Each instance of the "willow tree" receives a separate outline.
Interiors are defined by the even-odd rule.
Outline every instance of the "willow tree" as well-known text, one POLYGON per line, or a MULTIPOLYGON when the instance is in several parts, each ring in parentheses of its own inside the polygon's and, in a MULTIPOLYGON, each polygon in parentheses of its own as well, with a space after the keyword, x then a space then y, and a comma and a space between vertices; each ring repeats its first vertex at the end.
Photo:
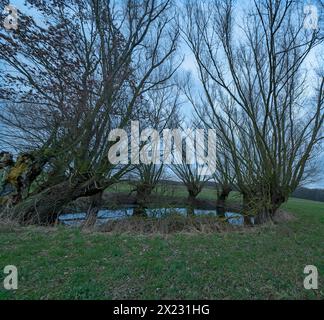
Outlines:
POLYGON ((201 174, 201 169, 200 171, 199 165, 195 165, 183 163, 184 164, 176 164, 170 167, 171 169, 177 177, 177 178, 181 180, 185 186, 188 192, 188 199, 189 213, 193 214, 193 210, 196 202, 197 197, 202 191, 206 184, 210 178, 209 176, 205 176, 201 174))
POLYGON ((222 143, 221 139, 215 152, 217 153, 216 158, 216 167, 215 172, 212 177, 216 184, 217 196, 217 211, 219 216, 225 216, 226 208, 226 202, 231 192, 235 190, 235 172, 232 165, 231 160, 231 156, 226 148, 222 143))
POLYGON ((130 120, 139 120, 146 116, 148 112, 142 104, 147 93, 164 84, 172 77, 176 68, 173 59, 177 45, 178 31, 174 23, 174 13, 171 0, 128 0, 120 1, 92 0, 38 1, 30 0, 25 2, 33 8, 34 18, 23 12, 19 12, 19 28, 15 30, 0 29, 0 41, 1 81, 4 85, 1 89, 1 98, 3 102, 1 117, 2 140, 21 151, 31 150, 42 158, 46 157, 41 177, 36 177, 37 188, 11 209, 10 213, 24 221, 46 223, 53 220, 67 203, 80 197, 97 195, 119 179, 128 169, 128 165, 111 164, 107 156, 110 148, 114 143, 108 135, 115 128, 128 129, 130 120))
POLYGON ((184 37, 195 58, 202 92, 199 99, 191 99, 201 120, 207 125, 217 129, 230 155, 231 166, 235 172, 236 186, 243 194, 246 211, 256 216, 255 223, 264 223, 271 220, 279 207, 299 185, 304 178, 304 172, 309 160, 323 138, 323 89, 324 83, 323 74, 317 74, 312 82, 306 69, 308 58, 323 39, 320 29, 305 29, 302 3, 298 1, 255 0, 247 10, 237 9, 233 1, 211 0, 197 3, 192 1, 186 4, 183 29, 184 37), (239 18, 234 20, 235 9, 240 10, 239 18))
MULTIPOLYGON (((180 135, 179 133, 179 142, 175 141, 173 148, 174 159, 173 163, 168 167, 185 186, 188 193, 188 213, 193 215, 197 197, 202 191, 208 181, 210 180, 212 172, 208 172, 205 162, 204 164, 200 161, 199 157, 205 155, 205 150, 201 152, 205 146, 205 142, 197 138, 197 134, 191 130, 186 130, 180 135)), ((214 152, 214 145, 210 145, 208 148, 208 154, 214 152)), ((208 169, 213 168, 215 162, 211 161, 213 163, 208 163, 208 169)), ((205 138, 206 134, 205 131, 201 137, 205 138)), ((197 124, 193 124, 193 126, 197 126, 197 124)))
POLYGON ((174 129, 180 126, 181 119, 180 104, 181 104, 179 92, 175 83, 175 79, 170 79, 168 86, 153 91, 149 93, 147 99, 149 115, 141 125, 142 132, 147 129, 152 132, 148 139, 147 143, 142 146, 144 152, 148 156, 138 160, 140 160, 138 164, 135 164, 131 173, 131 179, 136 195, 136 204, 138 206, 134 212, 135 215, 144 215, 153 191, 161 180, 165 175, 165 165, 163 162, 163 147, 160 138, 164 137, 162 132, 166 129, 174 129), (151 143, 154 135, 158 134, 159 138, 155 146, 151 143))

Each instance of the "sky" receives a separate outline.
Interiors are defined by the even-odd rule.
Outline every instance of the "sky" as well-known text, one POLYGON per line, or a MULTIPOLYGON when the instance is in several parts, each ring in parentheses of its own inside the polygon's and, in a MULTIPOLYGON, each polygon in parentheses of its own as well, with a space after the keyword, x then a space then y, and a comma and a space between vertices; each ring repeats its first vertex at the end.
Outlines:
MULTIPOLYGON (((183 44, 181 47, 181 52, 183 52, 184 57, 184 61, 181 67, 180 72, 184 73, 189 72, 192 74, 193 80, 198 82, 195 62, 194 58, 187 47, 183 44)), ((313 188, 324 188, 324 152, 319 158, 319 162, 322 169, 321 175, 317 182, 312 183, 306 186, 313 188)), ((318 60, 317 57, 322 55, 323 48, 321 48, 308 57, 307 65, 311 73, 318 60)), ((37 15, 29 9, 28 10, 24 4, 24 0, 10 0, 10 4, 15 6, 23 12, 28 13, 33 15, 37 22, 37 15)), ((237 10, 237 15, 241 15, 243 10, 253 1, 251 0, 246 0, 242 1, 238 1, 237 10)), ((184 112, 189 118, 192 114, 193 110, 189 104, 184 104, 183 109, 184 112)), ((305 5, 311 5, 315 3, 315 1, 304 0, 305 5)))

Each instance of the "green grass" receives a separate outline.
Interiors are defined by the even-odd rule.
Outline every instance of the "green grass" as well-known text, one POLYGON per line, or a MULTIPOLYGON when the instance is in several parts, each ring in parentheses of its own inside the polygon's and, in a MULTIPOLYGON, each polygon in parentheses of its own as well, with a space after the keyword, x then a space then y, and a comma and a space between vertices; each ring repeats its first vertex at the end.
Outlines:
POLYGON ((93 233, 85 233, 76 229, 54 228, 56 229, 24 228, 14 231, 2 230, 0 234, 0 271, 8 264, 17 265, 19 272, 19 289, 14 292, 5 291, 1 284, 3 276, 0 272, 0 299, 196 299, 324 299, 324 203, 292 199, 285 205, 285 209, 294 213, 298 219, 275 226, 258 228, 248 231, 208 235, 201 234, 189 235, 181 234, 164 237, 158 235, 149 236, 112 235, 93 233), (305 265, 316 265, 319 271, 319 291, 308 291, 303 288, 304 271, 305 265))

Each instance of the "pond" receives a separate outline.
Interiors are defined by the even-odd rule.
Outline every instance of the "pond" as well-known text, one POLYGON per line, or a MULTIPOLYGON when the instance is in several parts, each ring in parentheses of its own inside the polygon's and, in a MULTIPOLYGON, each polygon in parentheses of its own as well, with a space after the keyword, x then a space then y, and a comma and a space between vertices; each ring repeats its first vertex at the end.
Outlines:
MULTIPOLYGON (((123 208, 119 209, 107 209, 99 211, 97 219, 97 224, 99 225, 104 224, 110 221, 127 218, 132 216, 134 212, 134 208, 123 208)), ((187 215, 187 208, 160 208, 156 209, 146 209, 146 213, 148 217, 161 218, 172 214, 187 215)), ((67 213, 63 214, 59 217, 59 221, 63 224, 69 226, 78 226, 84 221, 86 217, 86 213, 67 213)), ((244 224, 244 219, 242 215, 238 213, 226 212, 225 216, 230 224, 239 226, 244 224)), ((194 209, 194 215, 199 216, 217 216, 217 210, 208 210, 194 209)))

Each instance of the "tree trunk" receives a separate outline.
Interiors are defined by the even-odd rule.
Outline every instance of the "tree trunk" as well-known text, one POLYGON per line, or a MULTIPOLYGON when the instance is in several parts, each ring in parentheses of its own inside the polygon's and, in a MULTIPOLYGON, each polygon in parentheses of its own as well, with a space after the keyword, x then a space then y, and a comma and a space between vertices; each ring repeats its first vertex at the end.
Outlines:
POLYGON ((133 216, 143 217, 146 216, 146 211, 150 196, 152 192, 153 188, 152 186, 144 185, 146 186, 142 185, 137 187, 136 200, 137 207, 134 210, 133 216))
POLYGON ((263 209, 261 209, 257 215, 256 215, 254 219, 254 223, 257 225, 260 225, 268 223, 272 223, 272 218, 271 211, 269 209, 265 208, 263 209))
POLYGON ((0 196, 5 195, 6 197, 6 202, 12 205, 15 205, 27 198, 29 195, 30 188, 32 184, 42 172, 43 168, 47 161, 46 157, 44 157, 37 155, 35 158, 35 155, 31 153, 25 153, 19 156, 18 157, 15 163, 12 159, 12 155, 8 153, 0 153, 5 155, 0 158, 0 196))
POLYGON ((217 212, 218 216, 223 217, 225 217, 226 209, 226 201, 231 191, 232 191, 231 188, 227 187, 223 187, 221 191, 218 196, 216 207, 217 212))
POLYGON ((252 226, 254 222, 255 225, 260 225, 273 222, 272 221, 272 212, 267 205, 268 202, 266 198, 265 200, 255 197, 247 195, 245 197, 243 194, 243 208, 244 224, 248 226, 252 226), (265 203, 264 205, 261 203, 265 203))
POLYGON ((20 223, 27 224, 32 224, 49 225, 56 221, 64 206, 73 201, 81 197, 94 195, 101 191, 94 185, 93 181, 74 182, 66 181, 49 188, 36 195, 30 197, 13 207, 10 213, 10 215, 20 223))
POLYGON ((91 197, 91 202, 87 212, 86 218, 84 224, 83 222, 83 227, 93 227, 95 224, 97 220, 98 212, 100 211, 102 204, 102 198, 103 192, 101 191, 91 197))
POLYGON ((243 211, 244 225, 248 226, 252 226, 253 224, 251 220, 251 219, 252 201, 250 196, 248 194, 244 193, 243 194, 243 211))
POLYGON ((189 191, 188 201, 187 214, 189 216, 193 216, 194 214, 194 210, 196 202, 196 196, 197 196, 195 192, 193 192, 189 191))
POLYGON ((146 211, 147 207, 142 204, 139 204, 138 206, 134 208, 133 215, 133 216, 138 217, 145 217, 146 215, 146 211))
POLYGON ((270 198, 268 202, 266 199, 265 203, 271 202, 270 207, 268 206, 264 208, 261 209, 258 213, 255 218, 255 224, 259 225, 267 223, 273 223, 273 219, 277 211, 284 202, 286 201, 284 196, 279 192, 274 192, 271 196, 271 200, 270 198))

